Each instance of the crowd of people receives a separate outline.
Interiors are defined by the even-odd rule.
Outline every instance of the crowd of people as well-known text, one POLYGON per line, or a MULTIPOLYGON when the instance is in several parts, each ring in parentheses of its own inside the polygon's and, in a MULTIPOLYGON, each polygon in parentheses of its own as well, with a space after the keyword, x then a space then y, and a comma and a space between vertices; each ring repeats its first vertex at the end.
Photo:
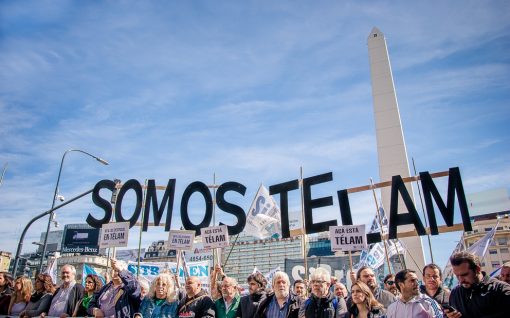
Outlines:
POLYGON ((491 278, 482 271, 479 259, 474 255, 467 252, 459 252, 450 257, 452 269, 460 284, 451 290, 443 286, 442 270, 435 264, 428 264, 422 269, 423 282, 420 286, 417 273, 409 268, 387 276, 380 283, 371 267, 360 267, 356 273, 352 272, 350 291, 326 270, 320 267, 313 270, 308 280, 295 280, 292 285, 286 272, 275 272, 269 285, 265 276, 258 272, 249 275, 246 281, 249 290, 246 295, 241 296, 239 283, 234 278, 227 276, 219 265, 215 266, 211 274, 211 292, 202 288, 199 277, 188 276, 182 289, 173 273, 168 272, 160 273, 149 286, 132 275, 123 262, 112 259, 112 269, 111 280, 105 284, 97 275, 86 275, 84 286, 76 282, 76 269, 71 265, 64 265, 60 271, 61 284, 56 289, 50 276, 46 274, 38 274, 34 283, 27 277, 21 276, 13 280, 9 273, 0 272, 0 314, 15 317, 80 317, 91 316, 101 318, 182 318, 186 317, 205 318, 391 318, 415 317, 480 318, 486 317, 497 318, 510 317, 510 264, 504 264, 499 279, 491 278))

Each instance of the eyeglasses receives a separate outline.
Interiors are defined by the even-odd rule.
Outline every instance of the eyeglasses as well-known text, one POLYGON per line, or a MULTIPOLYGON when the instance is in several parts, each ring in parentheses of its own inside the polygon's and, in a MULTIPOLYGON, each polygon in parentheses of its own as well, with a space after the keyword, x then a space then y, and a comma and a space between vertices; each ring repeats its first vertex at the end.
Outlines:
POLYGON ((385 283, 391 286, 395 284, 395 283, 396 282, 392 281, 389 280, 385 283))
POLYGON ((311 280, 311 283, 314 284, 322 284, 327 282, 323 280, 322 280, 311 280))

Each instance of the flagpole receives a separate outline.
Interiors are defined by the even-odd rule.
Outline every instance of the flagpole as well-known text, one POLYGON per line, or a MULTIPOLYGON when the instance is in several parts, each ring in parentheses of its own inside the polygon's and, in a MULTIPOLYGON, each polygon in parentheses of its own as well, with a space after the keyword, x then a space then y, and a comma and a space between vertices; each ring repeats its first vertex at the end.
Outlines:
POLYGON ((352 257, 352 253, 349 249, 349 260, 350 268, 350 272, 353 272, 353 262, 352 257))
POLYGON ((410 253, 405 244, 406 243, 404 243, 399 240, 399 241, 405 250, 407 250, 408 253, 416 267, 416 268, 420 268, 412 254, 413 253, 410 253))
POLYGON ((387 248, 387 244, 386 240, 382 237, 383 232, 383 228, 382 219, 380 213, 379 207, 376 196, 375 192, 374 185, 372 178, 370 178, 370 183, 375 204, 376 208, 377 218, 378 219, 381 233, 381 237, 382 239, 385 252, 386 260, 387 261, 389 274, 392 274, 391 264, 390 261, 387 248))
POLYGON ((140 227, 139 239, 138 250, 137 274, 137 278, 139 277, 140 267, 141 246, 143 227, 143 223, 145 210, 146 204, 147 193, 148 183, 148 179, 146 179, 145 182, 145 187, 143 195, 142 203, 142 210, 141 219, 142 221, 140 227))
POLYGON ((299 182, 301 198, 301 202, 302 230, 302 236, 301 234, 302 242, 302 254, 304 259, 305 275, 305 279, 308 280, 308 265, 306 251, 306 237, 305 222, 304 207, 304 203, 303 182, 303 168, 301 165, 300 170, 300 178, 299 182))
MULTIPOLYGON (((115 208, 117 196, 119 191, 121 187, 121 183, 122 183, 120 179, 114 179, 114 183, 115 183, 114 189, 112 192, 111 202, 112 206, 112 216, 110 222, 113 222, 115 217, 115 208)), ((110 260, 110 255, 111 249, 109 246, 107 256, 106 270, 106 274, 111 281, 111 275, 108 273, 110 260)), ((107 277, 105 277, 105 281, 107 284, 106 279, 107 277)))
MULTIPOLYGON (((216 175, 214 171, 213 173, 213 205, 212 203, 213 209, 213 226, 215 226, 215 217, 216 197, 216 175)), ((212 252, 213 252, 213 262, 212 267, 214 268, 217 263, 217 259, 218 255, 218 249, 214 248, 212 252)), ((221 262, 220 262, 217 264, 221 264, 221 262)))
POLYGON ((240 234, 237 234, 233 244, 232 245, 229 252, 223 265, 222 268, 226 268, 225 267, 227 264, 232 251, 234 247, 236 242, 237 242, 239 235, 240 234))
POLYGON ((180 275, 180 271, 179 271, 181 259, 180 254, 181 256, 181 250, 179 249, 177 250, 176 251, 176 273, 174 277, 175 277, 176 284, 177 288, 181 288, 179 280, 180 275))
MULTIPOLYGON (((425 221, 426 228, 428 228, 428 219, 427 219, 424 207, 420 184, 416 178, 416 184, 418 189, 423 216, 425 221)), ((429 248, 431 259, 431 263, 434 263, 434 259, 432 250, 430 234, 427 231, 427 236, 429 248)), ((416 168, 414 158, 412 158, 413 168, 415 177, 416 176, 417 176, 416 168)))

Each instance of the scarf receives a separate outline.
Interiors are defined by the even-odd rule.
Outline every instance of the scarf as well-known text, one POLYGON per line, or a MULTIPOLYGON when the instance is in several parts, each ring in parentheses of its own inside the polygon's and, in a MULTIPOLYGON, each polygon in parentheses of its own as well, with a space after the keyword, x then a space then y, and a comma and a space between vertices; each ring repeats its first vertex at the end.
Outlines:
POLYGON ((87 293, 83 298, 82 302, 82 306, 87 309, 88 309, 91 298, 92 300, 92 295, 89 296, 87 293))

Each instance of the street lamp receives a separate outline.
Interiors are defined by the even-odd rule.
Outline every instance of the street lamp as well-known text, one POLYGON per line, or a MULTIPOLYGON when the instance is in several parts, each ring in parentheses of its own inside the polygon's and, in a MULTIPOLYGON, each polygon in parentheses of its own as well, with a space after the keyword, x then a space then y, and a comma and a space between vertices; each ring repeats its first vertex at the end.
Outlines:
MULTIPOLYGON (((62 170, 64 161, 66 156, 69 152, 79 152, 89 156, 95 159, 99 162, 105 165, 109 165, 107 161, 103 159, 93 155, 85 151, 78 149, 70 149, 65 151, 62 157, 56 185, 55 187, 54 194, 52 200, 52 205, 51 209, 55 208, 55 201, 58 196, 58 189, 62 170)), ((52 211, 49 218, 44 240, 43 247, 40 264, 39 263, 38 273, 41 273, 42 267, 44 261, 47 245, 47 241, 50 229, 51 223, 54 218, 54 212, 52 211)))

